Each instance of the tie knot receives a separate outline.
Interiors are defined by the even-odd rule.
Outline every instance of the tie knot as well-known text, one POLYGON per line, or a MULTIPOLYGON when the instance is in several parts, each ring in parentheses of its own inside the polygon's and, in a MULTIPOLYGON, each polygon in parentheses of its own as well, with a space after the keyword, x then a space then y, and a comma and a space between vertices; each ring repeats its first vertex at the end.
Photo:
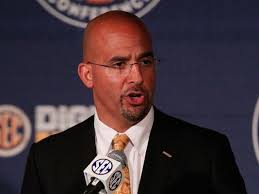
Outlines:
POLYGON ((115 150, 123 151, 126 146, 127 145, 129 141, 129 137, 125 134, 118 134, 113 138, 112 143, 112 148, 115 150))

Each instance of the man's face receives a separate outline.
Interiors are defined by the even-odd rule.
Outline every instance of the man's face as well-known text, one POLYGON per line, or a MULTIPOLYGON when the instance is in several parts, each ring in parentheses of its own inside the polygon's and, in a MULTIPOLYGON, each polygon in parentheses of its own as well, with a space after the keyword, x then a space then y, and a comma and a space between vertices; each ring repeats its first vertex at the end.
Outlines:
MULTIPOLYGON (((133 65, 128 74, 124 74, 119 70, 96 65, 92 64, 93 91, 94 99, 98 114, 101 119, 106 121, 107 123, 117 121, 125 122, 131 124, 136 123, 143 119, 148 112, 153 101, 153 97, 155 80, 155 66, 146 67, 142 67, 138 64, 133 65)), ((111 30, 105 29, 101 30, 99 36, 95 41, 95 46, 96 51, 93 58, 92 57, 91 62, 101 64, 113 64, 119 62, 126 62, 130 64, 141 61, 145 59, 149 59, 153 57, 152 44, 147 33, 137 28, 136 25, 130 26, 120 27, 111 30)))

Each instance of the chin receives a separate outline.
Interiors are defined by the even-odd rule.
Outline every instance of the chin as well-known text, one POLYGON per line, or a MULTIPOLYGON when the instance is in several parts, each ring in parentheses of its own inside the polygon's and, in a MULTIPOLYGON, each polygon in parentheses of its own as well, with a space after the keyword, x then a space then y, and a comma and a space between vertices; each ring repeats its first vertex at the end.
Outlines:
POLYGON ((130 107, 127 108, 123 106, 122 105, 121 112, 124 118, 131 122, 136 123, 140 121, 147 115, 149 111, 151 106, 146 106, 142 105, 144 106, 140 106, 130 107))

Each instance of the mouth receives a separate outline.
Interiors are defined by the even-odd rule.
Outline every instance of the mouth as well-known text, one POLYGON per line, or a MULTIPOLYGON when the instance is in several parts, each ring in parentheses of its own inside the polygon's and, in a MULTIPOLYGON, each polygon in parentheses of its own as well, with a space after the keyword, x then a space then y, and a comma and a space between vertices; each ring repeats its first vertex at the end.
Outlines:
POLYGON ((128 92, 128 95, 127 93, 125 100, 126 98, 126 100, 129 104, 137 106, 138 105, 142 105, 144 103, 145 97, 143 92, 135 91, 130 91, 132 92, 128 92))

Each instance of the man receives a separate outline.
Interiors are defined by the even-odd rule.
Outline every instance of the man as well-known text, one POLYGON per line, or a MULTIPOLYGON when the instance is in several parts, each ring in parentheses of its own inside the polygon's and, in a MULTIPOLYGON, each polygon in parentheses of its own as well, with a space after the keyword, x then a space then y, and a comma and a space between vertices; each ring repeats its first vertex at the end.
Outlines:
POLYGON ((155 69, 157 62, 153 52, 151 37, 142 21, 134 15, 120 11, 111 11, 96 18, 90 22, 84 32, 83 51, 83 61, 78 67, 78 73, 85 86, 92 89, 96 112, 94 116, 64 132, 50 137, 32 146, 28 160, 21 194, 70 194, 83 193, 86 187, 83 174, 83 170, 93 159, 98 154, 105 155, 111 151, 113 146, 113 138, 118 134, 126 134, 129 139, 124 151, 128 159, 129 179, 127 192, 134 194, 160 194, 164 193, 181 194, 189 193, 200 194, 246 194, 244 183, 236 165, 230 146, 226 137, 216 132, 198 127, 166 115, 153 107, 153 100, 155 84, 155 69))

